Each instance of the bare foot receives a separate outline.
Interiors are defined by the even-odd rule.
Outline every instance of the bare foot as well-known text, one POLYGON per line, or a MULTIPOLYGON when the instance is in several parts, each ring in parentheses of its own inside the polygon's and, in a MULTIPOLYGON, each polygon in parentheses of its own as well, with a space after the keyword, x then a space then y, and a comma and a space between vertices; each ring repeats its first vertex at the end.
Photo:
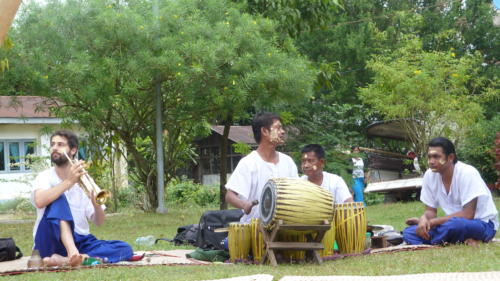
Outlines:
POLYGON ((479 246, 480 241, 470 238, 464 241, 464 242, 466 245, 475 247, 479 246))
POLYGON ((72 267, 76 267, 81 265, 83 261, 84 257, 84 255, 80 254, 74 254, 69 257, 69 265, 72 267))
POLYGON ((47 257, 43 258, 43 265, 47 267, 59 266, 63 266, 68 264, 68 258, 57 254, 53 254, 51 257, 47 257))
POLYGON ((411 217, 413 218, 408 218, 405 222, 406 224, 411 226, 412 225, 418 225, 419 221, 419 218, 415 217, 411 217))

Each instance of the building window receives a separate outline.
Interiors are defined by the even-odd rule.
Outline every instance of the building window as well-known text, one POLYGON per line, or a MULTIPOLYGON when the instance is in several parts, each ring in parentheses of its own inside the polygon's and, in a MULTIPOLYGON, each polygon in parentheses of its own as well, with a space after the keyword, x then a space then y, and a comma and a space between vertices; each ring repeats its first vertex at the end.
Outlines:
POLYGON ((22 172, 30 170, 30 165, 32 162, 31 156, 34 156, 35 150, 35 140, 0 140, 0 172, 22 172))
MULTIPOLYGON (((203 175, 210 174, 218 174, 220 171, 220 160, 221 162, 220 154, 220 150, 218 146, 209 146, 200 148, 200 159, 199 163, 201 167, 203 175)), ((227 173, 232 173, 243 156, 234 152, 231 147, 228 147, 228 152, 226 160, 227 166, 226 164, 226 169, 227 173)))

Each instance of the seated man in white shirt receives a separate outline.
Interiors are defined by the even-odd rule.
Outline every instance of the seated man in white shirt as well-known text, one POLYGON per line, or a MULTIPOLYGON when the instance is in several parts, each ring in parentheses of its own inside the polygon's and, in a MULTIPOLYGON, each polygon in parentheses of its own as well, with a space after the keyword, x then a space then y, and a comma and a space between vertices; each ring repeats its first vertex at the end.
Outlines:
POLYGON ((341 203, 354 202, 353 199, 345 182, 340 176, 323 171, 325 163, 325 152, 322 146, 318 144, 308 144, 301 151, 301 166, 302 170, 305 175, 302 178, 318 185, 330 191, 334 199, 335 203, 341 203))
POLYGON ((494 237, 499 226, 498 217, 498 212, 493 202, 491 193, 477 170, 473 167, 457 160, 455 148, 451 141, 442 137, 436 137, 429 142, 427 152, 429 169, 425 172, 423 182, 420 200, 425 204, 424 214, 419 218, 408 219, 406 223, 412 225, 404 230, 403 237, 407 244, 424 244, 465 243, 474 246, 479 241, 488 242, 494 237), (437 217, 437 207, 442 207, 445 217, 437 217))
POLYGON ((51 160, 55 165, 39 174, 36 178, 31 197, 32 203, 37 208, 37 219, 33 228, 34 248, 39 251, 45 266, 60 266, 67 265, 76 266, 80 265, 85 257, 97 257, 110 262, 116 262, 130 259, 133 254, 132 248, 126 242, 115 240, 98 240, 89 231, 88 220, 92 220, 98 226, 104 222, 104 205, 97 204, 95 194, 90 194, 90 199, 78 184, 80 177, 86 173, 84 169, 84 162, 80 161, 72 167, 64 152, 73 159, 78 149, 78 137, 70 131, 57 131, 51 137, 50 151, 51 155, 51 160))
POLYGON ((255 140, 259 144, 257 149, 241 159, 225 186, 227 191, 225 198, 227 202, 235 207, 243 210, 244 214, 240 220, 241 223, 249 223, 252 218, 260 218, 260 208, 253 206, 257 205, 261 195, 262 189, 269 179, 279 177, 298 178, 298 173, 297 168, 292 158, 285 154, 276 151, 276 147, 284 143, 285 132, 282 126, 280 117, 276 114, 264 112, 254 116, 252 123, 252 128, 255 140))

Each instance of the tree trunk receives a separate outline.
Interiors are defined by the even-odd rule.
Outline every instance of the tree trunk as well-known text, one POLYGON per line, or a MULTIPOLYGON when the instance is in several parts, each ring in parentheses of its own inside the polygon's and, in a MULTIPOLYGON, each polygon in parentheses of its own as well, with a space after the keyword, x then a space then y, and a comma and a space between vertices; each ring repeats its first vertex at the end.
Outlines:
POLYGON ((145 193, 146 195, 144 203, 144 207, 145 211, 154 211, 156 206, 158 205, 157 188, 156 183, 155 185, 156 177, 154 171, 152 170, 148 175, 147 180, 142 182, 146 182, 145 189, 145 193))
POLYGON ((115 153, 116 153, 113 146, 113 140, 112 133, 113 135, 112 131, 108 141, 108 145, 110 148, 110 152, 108 156, 109 158, 110 163, 111 179, 111 188, 112 194, 115 196, 112 196, 113 200, 113 206, 112 210, 113 212, 117 212, 118 208, 118 194, 116 181, 115 164, 115 153))
POLYGON ((224 123, 224 128, 222 141, 220 147, 220 210, 223 210, 227 209, 227 204, 225 200, 225 196, 226 192, 225 185, 227 181, 227 159, 228 141, 228 137, 230 129, 232 122, 232 117, 230 114, 224 123))

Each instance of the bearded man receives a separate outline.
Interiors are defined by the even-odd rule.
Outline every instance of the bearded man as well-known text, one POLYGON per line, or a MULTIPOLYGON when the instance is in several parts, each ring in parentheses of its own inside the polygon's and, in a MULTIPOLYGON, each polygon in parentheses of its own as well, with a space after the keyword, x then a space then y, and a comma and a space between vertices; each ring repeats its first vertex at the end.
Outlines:
POLYGON ((34 244, 33 248, 39 251, 45 266, 78 266, 88 257, 97 257, 112 263, 130 259, 133 254, 131 246, 125 242, 116 240, 98 240, 90 232, 88 220, 91 220, 95 225, 99 226, 103 224, 105 219, 104 210, 106 206, 96 203, 96 195, 92 192, 88 197, 79 185, 80 178, 86 173, 84 161, 79 161, 72 166, 65 154, 74 159, 78 151, 78 138, 73 132, 62 130, 54 133, 51 137, 50 146, 51 160, 54 166, 42 172, 36 177, 34 187, 31 196, 31 201, 37 210, 37 218, 33 230, 34 244))

